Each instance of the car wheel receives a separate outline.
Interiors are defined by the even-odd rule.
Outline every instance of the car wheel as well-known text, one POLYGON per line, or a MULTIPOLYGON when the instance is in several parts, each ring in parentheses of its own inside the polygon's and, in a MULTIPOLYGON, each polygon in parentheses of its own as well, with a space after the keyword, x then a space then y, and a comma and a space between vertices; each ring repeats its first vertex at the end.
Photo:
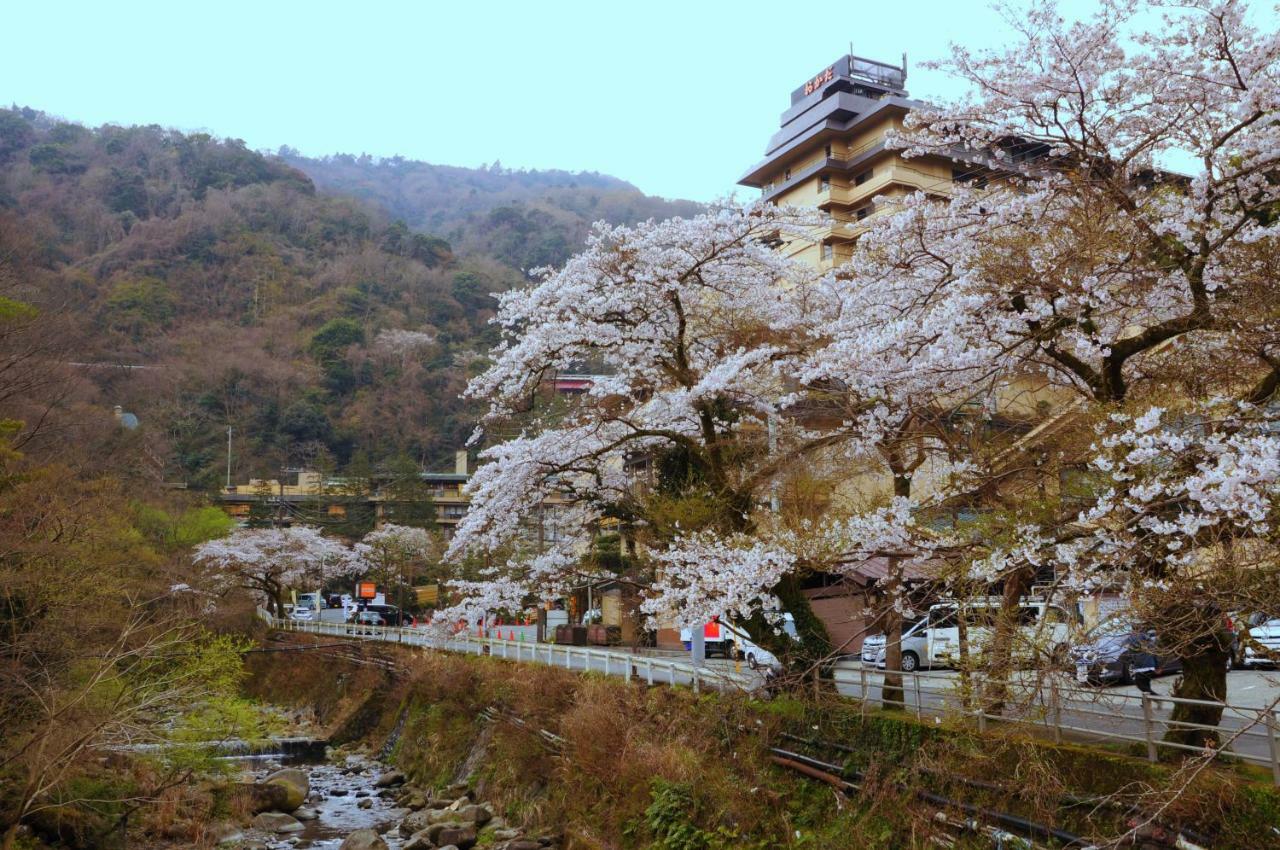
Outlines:
POLYGON ((759 669, 759 664, 757 659, 754 653, 748 653, 746 657, 747 662, 749 667, 753 670, 759 669))
POLYGON ((904 672, 913 673, 917 671, 919 667, 919 659, 915 652, 910 651, 902 652, 900 668, 904 672))

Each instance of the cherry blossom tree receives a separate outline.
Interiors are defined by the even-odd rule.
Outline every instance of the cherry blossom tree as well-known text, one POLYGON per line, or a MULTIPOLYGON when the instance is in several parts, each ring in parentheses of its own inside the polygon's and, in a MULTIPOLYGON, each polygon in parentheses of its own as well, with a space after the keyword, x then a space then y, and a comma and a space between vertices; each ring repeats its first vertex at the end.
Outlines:
POLYGON ((286 589, 307 583, 315 586, 349 571, 350 550, 343 542, 323 535, 311 526, 294 526, 289 528, 239 529, 226 537, 209 541, 195 548, 194 561, 211 569, 215 582, 225 588, 238 587, 262 593, 273 615, 280 616, 283 611, 283 594, 286 589))
MULTIPOLYGON (((1140 410, 1168 396, 1190 401, 1232 397, 1262 406, 1272 401, 1279 381, 1275 321, 1280 149, 1280 35, 1250 27, 1243 2, 1196 0, 1183 5, 1103 2, 1093 18, 1067 25, 1049 2, 1009 11, 1020 38, 1007 50, 975 53, 959 47, 943 66, 970 84, 968 99, 912 112, 896 142, 910 155, 941 155, 966 162, 973 180, 953 186, 945 203, 916 197, 872 235, 859 255, 892 272, 883 300, 902 322, 897 341, 907 352, 927 344, 951 351, 962 369, 984 360, 1008 381, 1036 375, 1075 398, 1059 410, 1078 426, 1100 421, 1119 406, 1140 410), (1159 13, 1163 25, 1148 32, 1141 27, 1149 13, 1159 13), (1191 164, 1189 176, 1170 171, 1170 165, 1191 164)), ((1028 557, 1000 560, 1006 612, 992 656, 1005 659, 1016 606, 1043 558, 1031 548, 1020 548, 1028 557)), ((1224 663, 1203 641, 1186 640, 1181 648, 1188 671, 1180 686, 1185 697, 1221 698, 1203 665, 1224 663)), ((1153 574, 1188 572, 1178 559, 1163 555, 1155 564, 1140 558, 1139 586, 1150 588, 1153 574)), ((1104 516, 1090 514, 1086 522, 1125 524, 1127 483, 1121 483, 1104 516)), ((1059 542, 1077 533, 1064 512, 1028 537, 1059 542)), ((1200 626, 1206 636, 1218 629, 1221 618, 1207 617, 1200 626)), ((920 361, 924 370, 947 369, 945 361, 920 361)), ((1030 440, 1021 447, 1024 455, 1044 449, 1030 440)))
POLYGON ((401 592, 401 604, 403 608, 403 589, 428 563, 439 559, 441 547, 438 537, 421 528, 387 523, 365 535, 351 550, 351 556, 347 563, 347 572, 362 577, 370 577, 384 585, 396 584, 401 592))
MULTIPOLYGON (((847 438, 854 427, 814 430, 787 412, 806 391, 796 382, 826 303, 831 304, 827 283, 815 269, 787 257, 787 245, 803 244, 819 221, 810 214, 765 205, 723 206, 696 218, 615 228, 597 227, 585 251, 529 288, 503 295, 498 318, 506 337, 488 370, 472 382, 467 395, 490 402, 486 424, 520 431, 481 452, 482 464, 470 482, 471 506, 450 547, 449 558, 474 550, 497 552, 513 543, 538 506, 551 499, 572 507, 574 532, 556 544, 557 554, 532 571, 519 562, 497 568, 493 581, 520 582, 539 596, 579 564, 568 554, 585 548, 600 521, 619 522, 630 537, 661 556, 669 576, 700 562, 708 534, 739 540, 754 528, 768 488, 785 469, 847 438), (541 383, 557 371, 594 371, 591 388, 572 405, 530 409, 541 383)), ((716 548, 723 559, 700 576, 681 575, 678 582, 706 582, 718 575, 734 611, 748 584, 761 599, 785 584, 776 559, 756 557, 751 546, 726 545, 716 548)), ((706 615, 661 590, 654 610, 688 623, 706 615)))

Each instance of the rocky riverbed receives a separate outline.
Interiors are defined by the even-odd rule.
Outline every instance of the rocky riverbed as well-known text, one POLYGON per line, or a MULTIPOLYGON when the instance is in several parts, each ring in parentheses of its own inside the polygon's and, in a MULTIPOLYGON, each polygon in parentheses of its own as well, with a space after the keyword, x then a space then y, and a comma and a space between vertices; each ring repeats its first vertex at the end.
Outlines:
POLYGON ((404 775, 365 753, 332 751, 325 763, 284 766, 269 759, 257 760, 240 786, 252 809, 260 809, 247 824, 221 824, 214 832, 218 847, 230 850, 286 850, 314 848, 333 850, 467 850, 478 843, 500 850, 559 850, 558 836, 540 833, 529 835, 508 825, 463 782, 446 788, 420 788, 408 783, 404 775))

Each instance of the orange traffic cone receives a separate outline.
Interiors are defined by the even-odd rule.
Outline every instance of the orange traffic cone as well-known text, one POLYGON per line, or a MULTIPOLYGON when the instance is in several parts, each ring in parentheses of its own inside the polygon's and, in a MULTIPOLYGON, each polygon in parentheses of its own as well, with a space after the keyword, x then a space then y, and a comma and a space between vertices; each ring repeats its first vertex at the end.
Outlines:
POLYGON ((508 641, 514 641, 514 631, 509 629, 508 634, 508 641))

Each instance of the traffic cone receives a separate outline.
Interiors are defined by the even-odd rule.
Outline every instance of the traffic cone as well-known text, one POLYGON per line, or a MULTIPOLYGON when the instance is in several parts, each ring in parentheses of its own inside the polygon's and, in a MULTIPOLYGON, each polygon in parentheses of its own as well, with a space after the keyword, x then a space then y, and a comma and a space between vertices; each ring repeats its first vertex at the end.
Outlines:
POLYGON ((508 641, 514 641, 514 631, 509 629, 508 634, 508 641))

